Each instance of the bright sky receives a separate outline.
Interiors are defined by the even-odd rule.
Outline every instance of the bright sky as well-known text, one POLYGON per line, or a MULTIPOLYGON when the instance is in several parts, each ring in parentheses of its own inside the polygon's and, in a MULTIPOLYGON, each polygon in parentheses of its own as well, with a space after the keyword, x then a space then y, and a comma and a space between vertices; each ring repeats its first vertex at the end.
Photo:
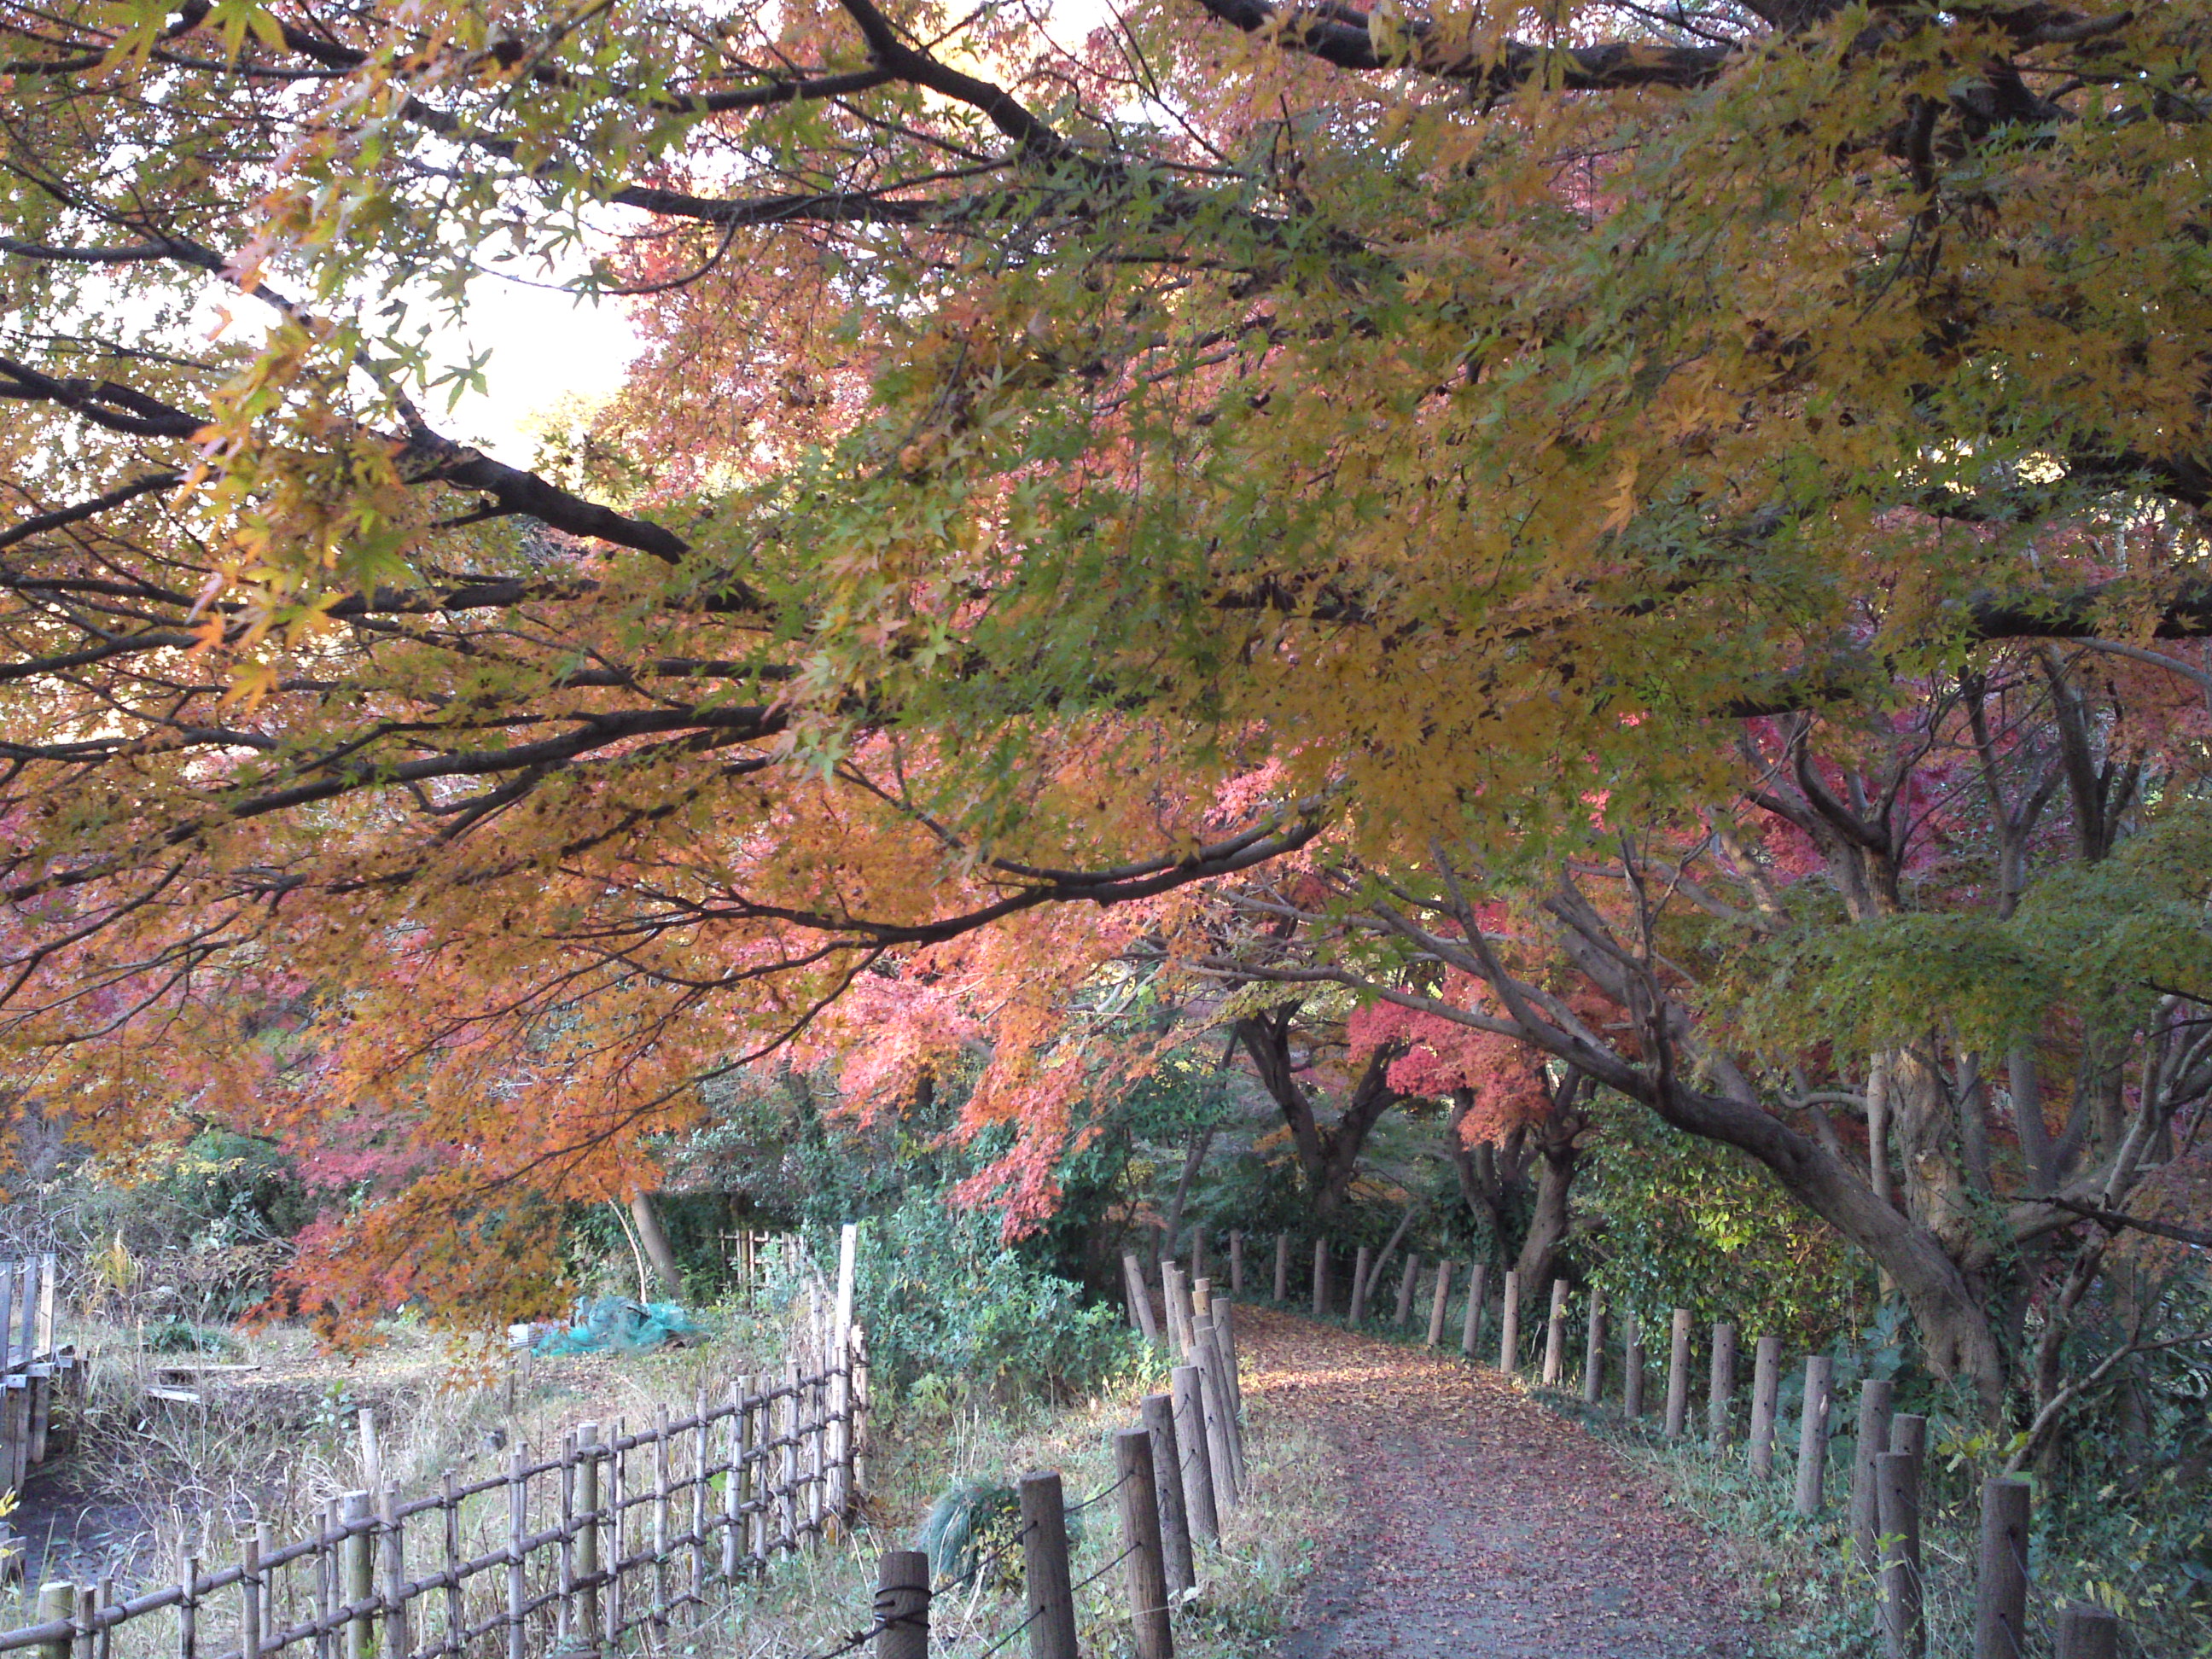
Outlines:
MULTIPOLYGON (((435 405, 426 410, 441 429, 512 465, 529 466, 537 446, 532 423, 571 398, 587 404, 617 391, 640 343, 620 301, 580 303, 564 293, 485 276, 471 295, 465 338, 476 351, 493 354, 484 370, 488 392, 465 395, 450 414, 435 405)), ((1054 40, 1079 43, 1111 16, 1110 0, 1043 0, 1054 40)), ((448 361, 462 359, 461 339, 456 337, 448 361)), ((544 276, 539 280, 556 283, 572 273, 544 276)))
POLYGON ((530 429, 532 422, 571 398, 588 404, 613 393, 640 344, 621 301, 607 300, 594 305, 561 292, 488 276, 478 279, 468 313, 467 339, 477 352, 493 353, 484 370, 488 392, 465 394, 451 415, 432 406, 432 421, 448 434, 478 446, 495 459, 516 466, 530 465, 537 442, 530 429))

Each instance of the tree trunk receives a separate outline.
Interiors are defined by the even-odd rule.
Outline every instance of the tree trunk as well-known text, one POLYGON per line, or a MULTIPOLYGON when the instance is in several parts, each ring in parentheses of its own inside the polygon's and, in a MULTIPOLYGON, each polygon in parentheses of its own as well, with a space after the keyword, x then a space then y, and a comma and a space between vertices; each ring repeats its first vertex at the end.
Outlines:
POLYGON ((665 1301, 681 1301, 684 1292, 682 1276, 672 1249, 661 1224, 650 1194, 641 1189, 630 1199, 629 1211, 644 1250, 650 1261, 665 1301))

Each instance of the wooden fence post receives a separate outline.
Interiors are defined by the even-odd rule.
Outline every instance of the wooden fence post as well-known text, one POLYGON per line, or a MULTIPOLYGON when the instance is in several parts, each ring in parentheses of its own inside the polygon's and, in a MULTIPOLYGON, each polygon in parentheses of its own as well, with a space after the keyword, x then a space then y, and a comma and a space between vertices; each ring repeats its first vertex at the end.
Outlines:
POLYGON ((1347 1324, 1356 1328, 1363 1320, 1370 1289, 1368 1280, 1372 1258, 1370 1246, 1361 1244, 1357 1249, 1353 1278, 1351 1291, 1347 1324))
POLYGON ((1463 1356, 1470 1360, 1475 1358, 1487 1289, 1487 1264, 1482 1261, 1471 1261, 1468 1297, 1464 1316, 1462 1349, 1463 1356))
POLYGON ((1241 1297, 1243 1290, 1243 1233, 1240 1231, 1232 1231, 1229 1236, 1229 1243, 1231 1294, 1241 1297))
POLYGON ((1756 1340, 1747 1463, 1753 1473, 1764 1476, 1771 1475, 1779 1391, 1780 1338, 1763 1335, 1756 1340))
POLYGON ((1866 1378, 1862 1382, 1856 1420, 1850 1507, 1850 1528, 1857 1566, 1871 1570, 1877 1559, 1877 1539, 1881 1530, 1875 1459, 1887 1451, 1894 1387, 1887 1379, 1866 1378))
POLYGON ((1504 1273, 1500 1306, 1501 1328, 1498 1369, 1508 1375, 1514 1374, 1517 1364, 1519 1288, 1517 1271, 1509 1269, 1504 1273))
POLYGON ((1232 1422, 1237 1428, 1240 1468, 1243 1462, 1241 1425, 1243 1413, 1241 1379, 1233 1316, 1234 1303, 1225 1297, 1214 1303, 1215 1339, 1220 1348, 1232 1413, 1232 1422))
POLYGON ((1440 1258, 1436 1265, 1430 1317, 1426 1337, 1426 1346, 1434 1348, 1439 1346, 1447 1315, 1452 1267, 1449 1258, 1440 1258))
MULTIPOLYGON (((73 1583, 51 1582, 40 1585, 37 1599, 38 1622, 42 1625, 73 1620, 76 1614, 76 1587, 73 1583)), ((68 1634, 38 1644, 39 1659, 70 1659, 73 1638, 68 1634)))
POLYGON ((1564 1279, 1555 1278, 1552 1283, 1540 1380, 1543 1387, 1557 1387, 1563 1376, 1568 1285, 1564 1279))
POLYGON ((1708 1437, 1717 1451, 1725 1446, 1732 1426, 1733 1403, 1736 1387, 1737 1328, 1733 1322, 1717 1322, 1713 1325, 1707 1409, 1708 1437))
POLYGON ((1582 1397, 1586 1407, 1594 1408, 1601 1403, 1605 1364, 1606 1319, 1602 1293, 1595 1285, 1590 1288, 1586 1322, 1585 1359, 1582 1397))
MULTIPOLYGON (((371 1531, 374 1515, 371 1493, 357 1490, 342 1495, 340 1516, 343 1532, 341 1551, 343 1600, 356 1607, 371 1600, 374 1593, 371 1531)), ((345 1659, 368 1659, 374 1649, 375 1625, 373 1615, 357 1612, 349 1616, 345 1629, 345 1659)))
POLYGON ((1021 1477, 1018 1488, 1030 1659, 1079 1659, 1064 1502, 1060 1477, 1055 1471, 1039 1471, 1021 1477))
POLYGON ((1408 1252, 1405 1262, 1395 1312, 1395 1324, 1401 1328, 1411 1322, 1414 1293, 1420 1264, 1419 1253, 1408 1252))
POLYGON ((1116 1431, 1112 1440, 1117 1478, 1116 1498, 1124 1543, 1126 1577, 1138 1659, 1172 1659, 1173 1647, 1150 1436, 1144 1427, 1116 1431))
POLYGON ((2083 1602, 2070 1602, 2061 1610, 2057 1631, 2057 1659, 2118 1659, 2119 1620, 2112 1612, 2102 1607, 2083 1602))
POLYGON ((1198 1370, 1209 1467, 1212 1478, 1217 1518, 1223 1510, 1237 1508, 1240 1497, 1233 1434, 1224 1388, 1221 1381, 1218 1350, 1213 1343, 1212 1321, 1200 1321, 1192 1355, 1198 1370))
POLYGON ((1910 1451, 1880 1452, 1873 1461, 1879 1537, 1881 1540, 1879 1583, 1885 1649, 1889 1659, 1918 1659, 1927 1650, 1923 1595, 1918 1485, 1919 1459, 1910 1451))
POLYGON ((1677 1307, 1672 1313, 1667 1393, 1662 1432, 1669 1440, 1681 1438, 1686 1430, 1687 1397, 1692 1343, 1692 1310, 1677 1307))
POLYGON ((1219 1536, 1213 1476, 1209 1456, 1200 1371, 1194 1364, 1173 1367, 1170 1376, 1176 1430, 1188 1518, 1192 1533, 1200 1541, 1212 1542, 1219 1536))
POLYGON ((1123 1252, 1121 1257, 1130 1323, 1148 1343, 1158 1343, 1159 1331, 1145 1285, 1142 1269, 1134 1252, 1123 1252))
POLYGON ((1191 1326, 1193 1315, 1187 1286, 1176 1264, 1170 1260, 1163 1261, 1161 1268, 1163 1294, 1167 1311, 1167 1322, 1175 1352, 1179 1354, 1188 1352, 1192 1342, 1191 1326))
POLYGON ((1316 1238, 1315 1244, 1312 1283, 1312 1303, 1313 1316, 1317 1320, 1326 1316, 1329 1301, 1328 1273, 1329 1256, 1328 1247, 1325 1238, 1316 1238))
POLYGON ((1626 1317, 1624 1337, 1623 1385, 1623 1411, 1626 1417, 1632 1421, 1643 1414, 1646 1360, 1642 1324, 1639 1314, 1632 1310, 1626 1317))
POLYGON ((1203 1224, 1193 1227, 1191 1265, 1189 1277, 1193 1281, 1208 1277, 1206 1251, 1206 1235, 1203 1224))
POLYGON ((1288 1232, 1279 1232, 1277 1240, 1273 1285, 1273 1300, 1279 1305, 1288 1301, 1290 1249, 1291 1239, 1288 1232))
POLYGON ((1165 1575, 1172 1592, 1180 1595, 1194 1590, 1196 1582, 1182 1459, 1179 1451, 1172 1397, 1158 1393, 1146 1395, 1140 1403, 1140 1414, 1151 1444, 1165 1575))
POLYGON ((2026 1652, 2027 1634, 2025 1627, 2030 1490, 2028 1481, 2016 1478, 1995 1478, 1984 1482, 1976 1607, 1974 1659, 2012 1659, 2026 1652))
POLYGON ((1795 1509, 1800 1516, 1810 1517, 1820 1511, 1823 1500, 1832 1361, 1826 1355, 1811 1355, 1806 1361, 1803 1407, 1801 1418, 1795 1509))
POLYGON ((874 1646, 875 1659, 929 1659, 930 1567, 927 1554, 919 1551, 888 1551, 879 1557, 878 1584, 873 1605, 874 1620, 880 1627, 874 1646))
POLYGON ((575 1508, 573 1571, 578 1586, 578 1613, 570 1635, 575 1644, 597 1649, 601 1640, 601 1600, 597 1581, 600 1568, 599 1539, 600 1475, 598 1455, 599 1426, 595 1422, 579 1425, 575 1434, 575 1508))

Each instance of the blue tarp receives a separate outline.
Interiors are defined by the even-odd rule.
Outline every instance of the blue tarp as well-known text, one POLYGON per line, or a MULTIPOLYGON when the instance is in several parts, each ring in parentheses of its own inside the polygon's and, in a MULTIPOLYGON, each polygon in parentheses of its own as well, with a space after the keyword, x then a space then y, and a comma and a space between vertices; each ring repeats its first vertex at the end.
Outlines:
POLYGON ((608 1352, 636 1352, 672 1343, 680 1346, 707 1339, 708 1329, 678 1304, 644 1304, 614 1296, 579 1302, 569 1328, 545 1333, 532 1344, 532 1352, 542 1357, 556 1357, 608 1352))

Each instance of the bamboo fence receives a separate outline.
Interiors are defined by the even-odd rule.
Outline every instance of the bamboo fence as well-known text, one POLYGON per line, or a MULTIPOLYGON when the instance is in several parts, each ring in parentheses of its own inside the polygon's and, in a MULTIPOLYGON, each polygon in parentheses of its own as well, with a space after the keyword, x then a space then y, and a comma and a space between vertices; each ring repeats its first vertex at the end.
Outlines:
POLYGON ((437 1491, 406 1498, 383 1483, 330 1499, 313 1536, 280 1544, 265 1525, 240 1534, 236 1560, 216 1567, 188 1555, 177 1583, 125 1596, 113 1583, 47 1583, 39 1589, 38 1622, 0 1632, 0 1654, 37 1650, 43 1659, 523 1659, 532 1654, 667 1650, 676 1632, 702 1623, 714 1604, 711 1593, 849 1527, 866 1490, 870 1381, 864 1331, 850 1321, 853 1233, 847 1231, 833 1316, 818 1294, 781 1372, 739 1376, 719 1401, 702 1392, 681 1419, 663 1407, 650 1425, 582 1423, 538 1454, 517 1442, 501 1474, 464 1483, 448 1471, 437 1491))

